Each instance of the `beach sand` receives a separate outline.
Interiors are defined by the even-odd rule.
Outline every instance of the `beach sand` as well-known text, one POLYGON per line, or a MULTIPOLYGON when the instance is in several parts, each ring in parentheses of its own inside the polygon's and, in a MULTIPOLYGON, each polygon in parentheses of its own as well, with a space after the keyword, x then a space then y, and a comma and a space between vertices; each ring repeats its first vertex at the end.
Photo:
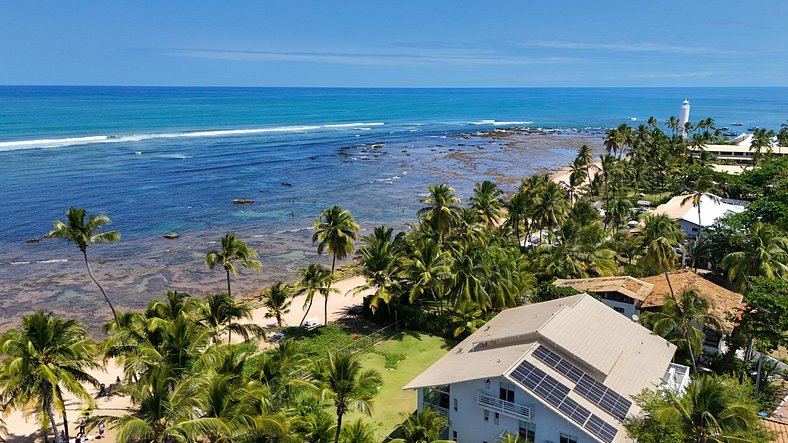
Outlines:
MULTIPOLYGON (((570 183, 571 168, 567 166, 557 170, 551 174, 551 181, 564 185, 569 188, 570 183)), ((589 174, 590 176, 585 179, 582 185, 588 185, 601 171, 601 161, 594 161, 589 169, 589 174)))
MULTIPOLYGON (((371 294, 375 290, 369 289, 356 293, 355 289, 365 283, 364 277, 358 276, 338 281, 333 285, 339 292, 331 295, 328 300, 328 319, 331 323, 346 315, 350 307, 362 304, 364 296, 371 294)), ((34 437, 40 432, 35 416, 25 417, 22 412, 16 411, 5 418, 10 435, 7 439, 7 443, 17 443, 43 441, 34 437)), ((98 398, 98 389, 91 386, 85 386, 96 400, 96 406, 92 415, 104 415, 119 416, 128 413, 132 406, 129 397, 114 396, 98 398)), ((89 371, 97 380, 107 386, 114 383, 117 377, 122 377, 123 372, 114 359, 109 361, 104 371, 89 371)), ((290 312, 283 316, 284 324, 291 326, 297 326, 304 315, 303 303, 306 297, 302 295, 293 299, 290 312)), ((72 396, 68 396, 66 400, 72 438, 76 435, 80 414, 84 405, 72 396)), ((265 318, 266 309, 260 308, 253 311, 252 322, 265 327, 276 327, 275 318, 265 318)), ((307 318, 317 317, 323 324, 324 312, 324 299, 317 294, 307 318)), ((115 441, 115 434, 112 429, 106 429, 104 441, 115 441)), ((98 430, 94 429, 88 433, 93 436, 98 435, 98 430)), ((269 347, 271 343, 263 342, 261 348, 269 347)), ((62 421, 60 421, 57 428, 62 429, 62 421)))

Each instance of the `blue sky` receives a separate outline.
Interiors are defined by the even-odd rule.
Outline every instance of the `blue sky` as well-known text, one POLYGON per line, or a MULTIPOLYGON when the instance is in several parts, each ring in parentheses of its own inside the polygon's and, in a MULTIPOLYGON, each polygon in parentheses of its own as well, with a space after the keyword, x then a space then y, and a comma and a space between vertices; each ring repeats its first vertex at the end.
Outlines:
POLYGON ((530 1, 298 1, 294 0, 266 1, 18 1, 0 1, 0 84, 153 85, 420 87, 633 86, 788 86, 788 2, 784 0, 732 1, 530 1))

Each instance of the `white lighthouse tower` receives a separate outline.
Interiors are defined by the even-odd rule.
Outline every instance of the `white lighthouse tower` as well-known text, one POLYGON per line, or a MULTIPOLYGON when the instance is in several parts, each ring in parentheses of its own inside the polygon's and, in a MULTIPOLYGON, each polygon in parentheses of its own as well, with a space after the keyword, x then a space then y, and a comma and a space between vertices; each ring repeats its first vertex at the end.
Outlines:
POLYGON ((689 122, 690 110, 690 102, 685 99, 682 105, 680 110, 679 121, 680 124, 679 129, 679 134, 684 138, 686 138, 685 124, 689 122))

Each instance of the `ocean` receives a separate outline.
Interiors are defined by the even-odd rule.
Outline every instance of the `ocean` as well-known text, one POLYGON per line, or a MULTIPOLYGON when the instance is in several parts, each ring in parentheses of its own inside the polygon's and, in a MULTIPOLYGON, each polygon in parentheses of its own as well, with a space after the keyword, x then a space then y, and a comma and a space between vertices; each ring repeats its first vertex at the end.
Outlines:
POLYGON ((599 149, 604 129, 624 123, 638 125, 651 115, 662 121, 677 113, 684 98, 692 102, 691 120, 709 117, 735 131, 755 126, 777 129, 788 119, 788 88, 549 88, 527 89, 376 89, 250 88, 44 87, 0 86, 0 326, 15 322, 21 312, 45 309, 102 322, 109 318, 86 275, 78 248, 65 242, 41 238, 70 205, 108 214, 122 235, 121 243, 89 247, 96 274, 121 308, 138 308, 169 289, 189 290, 199 295, 222 289, 223 272, 206 270, 202 258, 229 229, 260 251, 264 271, 244 274, 233 281, 247 294, 276 279, 293 280, 297 269, 316 259, 309 226, 322 210, 336 204, 351 211, 366 232, 383 223, 403 230, 413 221, 428 184, 448 182, 465 201, 477 181, 495 179, 510 191, 523 176, 567 164, 580 144, 587 143, 599 149), (508 127, 556 129, 511 137, 500 131, 508 127), (178 232, 178 240, 164 240, 162 234, 178 232), (252 199, 254 204, 232 204, 233 199, 252 199))

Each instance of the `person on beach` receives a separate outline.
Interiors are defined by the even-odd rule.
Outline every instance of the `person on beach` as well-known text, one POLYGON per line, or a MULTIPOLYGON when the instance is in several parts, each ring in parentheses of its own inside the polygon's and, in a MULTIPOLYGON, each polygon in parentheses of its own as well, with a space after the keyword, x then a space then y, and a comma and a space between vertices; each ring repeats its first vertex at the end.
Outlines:
POLYGON ((99 423, 98 429, 99 431, 99 438, 103 438, 105 430, 104 424, 103 423, 99 423))

